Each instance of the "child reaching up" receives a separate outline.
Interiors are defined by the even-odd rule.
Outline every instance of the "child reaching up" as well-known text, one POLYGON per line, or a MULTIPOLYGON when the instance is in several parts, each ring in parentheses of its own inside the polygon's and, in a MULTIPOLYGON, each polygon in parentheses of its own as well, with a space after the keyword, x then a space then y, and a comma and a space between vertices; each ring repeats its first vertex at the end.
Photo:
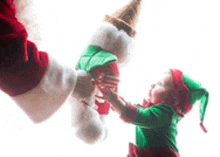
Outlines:
POLYGON ((189 77, 185 75, 179 70, 175 70, 173 69, 163 74, 163 76, 160 81, 155 84, 153 84, 149 92, 150 101, 144 101, 142 105, 138 104, 133 104, 128 103, 120 98, 114 90, 114 86, 115 82, 108 80, 108 76, 103 76, 103 80, 106 81, 99 84, 100 88, 106 90, 101 90, 103 94, 103 98, 109 102, 114 107, 116 112, 120 114, 120 118, 124 121, 136 125, 136 144, 129 143, 129 157, 180 157, 179 152, 177 146, 176 140, 177 132, 177 125, 181 118, 191 110, 196 101, 200 100, 200 113, 201 121, 200 125, 205 132, 207 132, 203 125, 204 116, 206 108, 208 101, 208 93, 206 89, 202 88, 202 86, 194 81, 189 77))

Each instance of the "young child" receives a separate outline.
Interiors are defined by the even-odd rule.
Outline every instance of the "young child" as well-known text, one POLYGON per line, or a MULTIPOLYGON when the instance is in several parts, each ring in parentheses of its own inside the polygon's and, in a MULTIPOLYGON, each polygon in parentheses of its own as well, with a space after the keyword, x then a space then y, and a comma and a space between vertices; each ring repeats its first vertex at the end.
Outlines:
POLYGON ((200 125, 205 132, 207 132, 203 125, 204 116, 206 108, 208 101, 208 94, 207 90, 201 87, 202 86, 191 79, 191 78, 185 75, 179 70, 171 70, 168 72, 164 73, 162 79, 157 83, 152 85, 152 87, 149 92, 149 101, 144 101, 142 105, 138 104, 132 105, 121 99, 113 90, 115 82, 107 80, 108 76, 104 76, 105 82, 100 83, 100 88, 107 87, 104 91, 102 90, 103 95, 106 100, 114 107, 116 112, 120 114, 120 118, 126 122, 136 125, 136 145, 131 143, 129 145, 129 157, 179 157, 179 153, 176 142, 177 130, 177 125, 181 118, 190 111, 197 100, 200 100, 200 111, 201 121, 200 125))

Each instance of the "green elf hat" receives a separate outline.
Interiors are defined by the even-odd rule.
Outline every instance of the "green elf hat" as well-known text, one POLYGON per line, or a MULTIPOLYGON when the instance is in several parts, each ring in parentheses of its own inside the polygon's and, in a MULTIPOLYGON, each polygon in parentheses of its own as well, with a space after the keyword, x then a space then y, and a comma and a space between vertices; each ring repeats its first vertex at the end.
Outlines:
POLYGON ((95 69, 103 67, 112 63, 116 61, 117 61, 117 57, 114 55, 104 50, 100 47, 99 46, 89 45, 85 51, 80 58, 76 66, 76 69, 80 70, 84 70, 88 72, 92 72, 95 69))
POLYGON ((171 74, 174 87, 174 88, 177 92, 179 95, 181 99, 181 107, 183 111, 184 114, 187 114, 192 108, 194 104, 198 101, 200 101, 200 121, 201 119, 200 125, 204 132, 207 132, 203 124, 205 113, 207 107, 209 94, 207 90, 204 88, 198 83, 193 80, 188 76, 184 75, 183 74, 180 70, 172 69, 170 70, 171 74))

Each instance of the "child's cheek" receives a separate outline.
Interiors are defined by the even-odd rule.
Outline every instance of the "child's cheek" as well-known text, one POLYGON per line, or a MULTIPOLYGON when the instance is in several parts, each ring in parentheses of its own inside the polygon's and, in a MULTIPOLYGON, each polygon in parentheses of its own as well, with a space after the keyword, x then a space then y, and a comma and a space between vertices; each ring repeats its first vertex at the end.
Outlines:
POLYGON ((154 102, 152 103, 156 103, 155 104, 160 102, 164 99, 164 95, 163 90, 159 89, 155 89, 157 90, 152 91, 151 100, 154 102))
POLYGON ((154 104, 157 99, 157 92, 158 91, 152 90, 151 95, 151 99, 154 104))

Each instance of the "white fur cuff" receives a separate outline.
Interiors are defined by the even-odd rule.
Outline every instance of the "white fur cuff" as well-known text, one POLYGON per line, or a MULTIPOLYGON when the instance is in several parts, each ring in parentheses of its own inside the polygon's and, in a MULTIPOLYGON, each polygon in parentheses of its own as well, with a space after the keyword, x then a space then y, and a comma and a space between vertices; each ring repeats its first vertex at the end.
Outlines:
POLYGON ((108 23, 104 22, 101 26, 94 34, 91 38, 89 44, 98 46, 111 53, 117 56, 119 65, 123 64, 129 61, 133 51, 134 43, 132 39, 122 30, 119 30, 114 26, 108 23))
POLYGON ((74 69, 68 68, 60 64, 56 61, 55 60, 50 58, 48 67, 46 72, 43 78, 37 87, 21 95, 16 96, 11 98, 24 110, 24 111, 29 117, 33 122, 37 123, 41 122, 45 120, 54 114, 61 106, 66 100, 75 87, 76 79, 76 72, 74 69))

